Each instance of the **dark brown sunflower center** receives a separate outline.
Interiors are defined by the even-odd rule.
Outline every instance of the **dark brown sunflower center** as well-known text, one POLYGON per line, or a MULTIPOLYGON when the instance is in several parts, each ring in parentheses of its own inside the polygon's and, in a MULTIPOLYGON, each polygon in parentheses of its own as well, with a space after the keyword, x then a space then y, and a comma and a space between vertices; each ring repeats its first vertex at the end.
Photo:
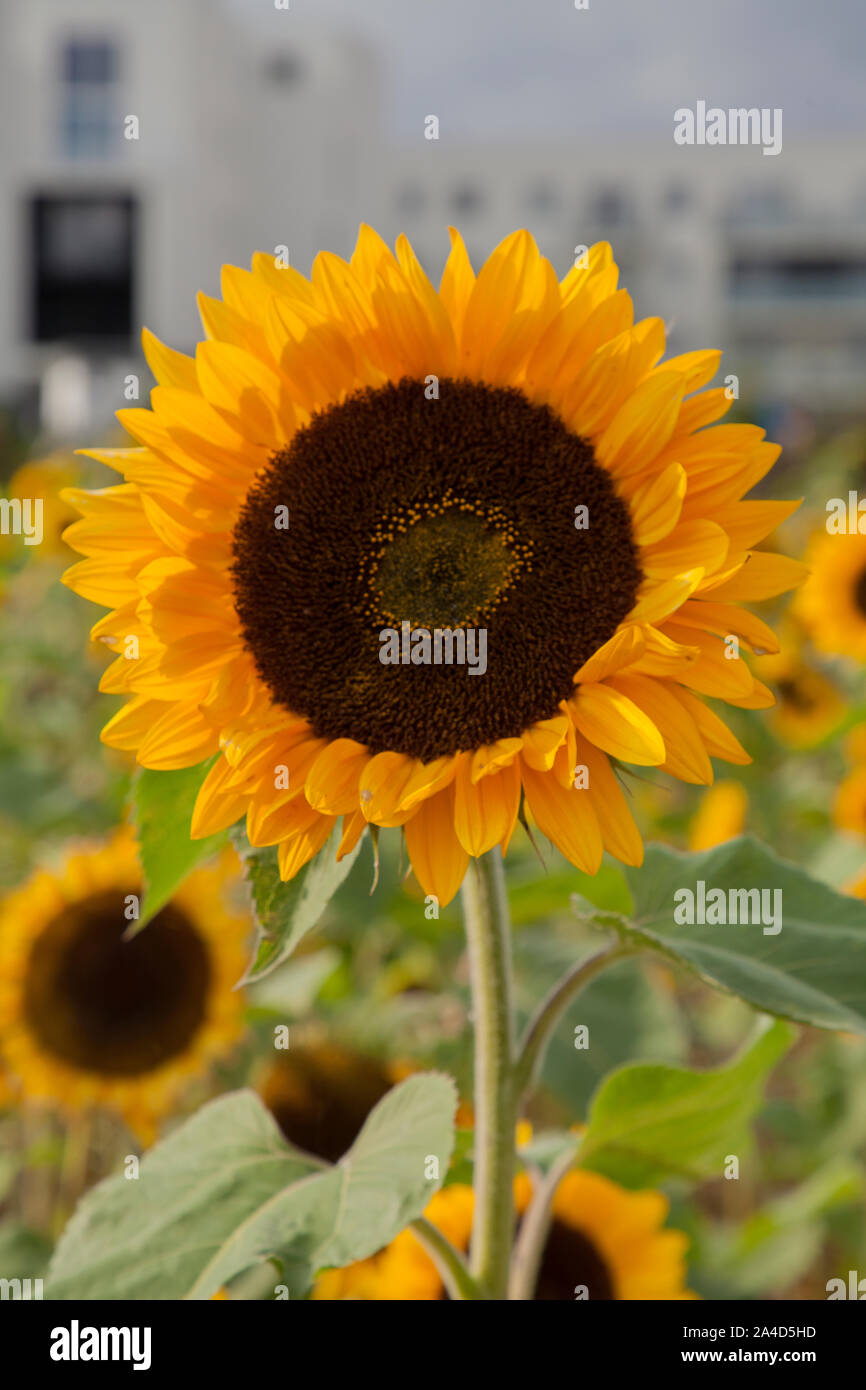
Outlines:
POLYGON ((778 693, 783 704, 790 709, 803 713, 809 713, 817 703, 814 691, 809 688, 802 680, 790 677, 779 681, 777 685, 778 693))
MULTIPOLYGON (((545 1246, 533 1297, 535 1301, 561 1301, 565 1300, 614 1301, 617 1297, 614 1283, 603 1259, 589 1240, 582 1234, 564 1222, 553 1220, 545 1246)), ((442 1300, 447 1301, 449 1296, 443 1288, 442 1300)))
POLYGON ((855 604, 862 614, 866 617, 866 567, 858 576, 854 588, 854 598, 855 604))
POLYGON ((378 1060, 332 1046, 316 1048, 293 1048, 290 1054, 273 1064, 262 1087, 263 1098, 286 1138, 297 1147, 335 1163, 348 1150, 360 1131, 369 1113, 394 1083, 378 1060))
POLYGON ((534 1298, 541 1301, 587 1299, 591 1301, 610 1301, 616 1299, 615 1287, 604 1261, 588 1239, 566 1223, 554 1220, 544 1250, 534 1298))
POLYGON ((259 674, 277 702, 310 720, 320 738, 351 737, 375 750, 396 750, 424 760, 517 735, 537 720, 551 717, 572 693, 575 671, 614 631, 633 605, 641 577, 627 510, 586 441, 570 432, 549 408, 532 404, 520 391, 461 380, 440 379, 438 399, 429 399, 422 380, 408 380, 360 392, 318 414, 260 474, 243 504, 233 537, 233 578, 237 611, 259 674))
POLYGON ((125 917, 126 894, 108 891, 69 907, 43 930, 31 949, 26 973, 24 1008, 28 1025, 44 1049, 71 1066, 113 1077, 132 1077, 146 1073, 181 1054, 193 1039, 206 1015, 211 972, 206 945, 182 912, 173 906, 166 907, 130 942, 121 939, 130 922, 125 917))

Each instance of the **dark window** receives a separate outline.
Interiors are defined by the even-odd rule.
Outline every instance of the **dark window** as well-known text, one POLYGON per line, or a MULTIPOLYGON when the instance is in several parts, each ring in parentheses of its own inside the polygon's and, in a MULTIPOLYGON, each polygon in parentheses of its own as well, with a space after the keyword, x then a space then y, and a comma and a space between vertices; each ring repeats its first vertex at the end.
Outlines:
POLYGON ((628 221, 629 211, 628 202, 624 194, 619 190, 611 187, 599 191, 591 202, 590 215, 594 222, 603 226, 618 226, 628 221))
POLYGON ((554 212, 558 203, 557 191, 551 182, 538 182, 531 187, 528 193, 527 200, 528 207, 531 211, 542 214, 550 214, 554 212))
POLYGON ((282 53, 270 56, 265 62, 264 71, 267 80, 279 85, 290 86, 299 83, 305 75, 305 66, 300 57, 293 53, 282 53))
POLYGON ((455 213, 462 216, 469 216, 475 213, 480 209, 482 202, 482 195, 476 186, 467 184, 459 187, 453 192, 452 205, 455 213))
POLYGON ((36 197, 31 206, 32 282, 32 337, 38 341, 103 339, 118 342, 127 341, 132 333, 136 207, 134 198, 96 196, 36 197))
POLYGON ((64 153, 71 158, 103 158, 110 153, 118 133, 118 120, 115 101, 118 61, 116 48, 111 42, 74 40, 66 43, 61 51, 61 139, 64 153))
POLYGON ((666 212, 673 214, 682 214, 688 210, 692 202, 692 196, 690 188, 686 185, 681 183, 676 183, 666 186, 663 197, 663 206, 666 212))
POLYGON ((63 72, 64 80, 69 83, 88 83, 101 84, 113 82, 116 77, 116 51, 113 45, 106 41, 71 41, 65 45, 63 52, 63 72))

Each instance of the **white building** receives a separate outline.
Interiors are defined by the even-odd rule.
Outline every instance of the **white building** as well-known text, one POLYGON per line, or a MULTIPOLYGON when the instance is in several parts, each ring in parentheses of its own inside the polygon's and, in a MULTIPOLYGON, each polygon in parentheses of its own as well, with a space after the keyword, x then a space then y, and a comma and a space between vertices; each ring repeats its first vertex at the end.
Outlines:
POLYGON ((778 156, 765 157, 757 146, 685 147, 638 140, 606 146, 594 142, 568 147, 454 147, 443 135, 438 142, 419 139, 390 160, 381 229, 389 237, 404 229, 428 267, 442 265, 442 224, 458 224, 476 264, 510 229, 527 225, 560 272, 568 268, 577 246, 609 239, 622 269, 621 283, 633 293, 640 315, 659 314, 669 326, 669 342, 675 352, 710 345, 725 349, 725 369, 740 376, 742 394, 834 412, 862 411, 866 388, 866 143, 849 138, 786 143, 778 156))
POLYGON ((41 387, 42 427, 61 438, 105 421, 120 404, 125 372, 142 370, 137 336, 143 323, 174 346, 191 349, 200 333, 194 292, 218 293, 221 263, 248 265, 252 250, 288 246, 292 263, 306 272, 318 248, 349 253, 360 221, 372 221, 390 241, 404 230, 433 275, 442 267, 449 223, 459 225, 477 264, 508 231, 527 225, 562 274, 572 262, 575 246, 610 239, 640 314, 661 314, 669 325, 672 350, 720 346, 744 396, 844 415, 861 408, 866 378, 866 147, 852 140, 800 143, 787 133, 781 154, 766 158, 759 147, 684 147, 658 140, 479 146, 449 137, 446 120, 439 140, 425 139, 425 111, 396 146, 383 133, 379 101, 387 78, 371 45, 342 31, 311 29, 291 11, 265 5, 253 16, 204 0, 0 0, 0 399, 21 400, 41 387))
POLYGON ((373 55, 345 35, 299 34, 290 11, 271 9, 259 24, 243 23, 213 0, 0 0, 0 395, 8 399, 40 380, 62 409, 48 411, 48 424, 75 429, 74 408, 63 417, 64 387, 75 387, 84 365, 91 384, 85 412, 98 418, 115 410, 124 366, 139 362, 138 337, 142 322, 175 346, 191 348, 200 333, 195 292, 219 293, 219 268, 225 261, 248 265, 252 250, 288 246, 291 262, 308 268, 316 249, 342 239, 347 220, 365 215, 367 132, 377 127, 378 80, 373 55))

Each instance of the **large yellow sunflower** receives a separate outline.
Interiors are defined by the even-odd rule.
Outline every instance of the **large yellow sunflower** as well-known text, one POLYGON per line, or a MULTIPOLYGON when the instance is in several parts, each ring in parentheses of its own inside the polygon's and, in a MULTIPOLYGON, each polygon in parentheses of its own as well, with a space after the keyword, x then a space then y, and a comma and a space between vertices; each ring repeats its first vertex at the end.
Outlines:
POLYGON ((821 530, 813 538, 806 556, 811 573, 797 600, 798 613, 815 646, 823 652, 850 656, 861 662, 866 661, 866 533, 833 534, 821 530))
POLYGON ((106 845, 70 851, 58 873, 40 871, 0 904, 0 1069, 5 1068, 15 1092, 23 1101, 45 1103, 70 1111, 102 1106, 120 1113, 144 1142, 152 1140, 158 1119, 170 1110, 185 1084, 205 1074, 214 1059, 226 1053, 242 1034, 244 1000, 234 987, 245 967, 245 921, 228 912, 225 903, 226 874, 221 866, 196 871, 167 906, 134 938, 122 940, 141 889, 133 838, 122 832, 106 845))
MULTIPOLYGON (((693 1299, 696 1295, 686 1288, 685 1255, 689 1239, 679 1231, 663 1228, 668 1212, 668 1200, 658 1191, 632 1192, 599 1175, 581 1170, 568 1173, 557 1186, 552 1209, 552 1222, 544 1250, 534 1296, 536 1300, 574 1300, 577 1296, 606 1301, 693 1299)), ((446 1297, 443 1285, 432 1261, 409 1229, 378 1254, 340 1270, 326 1271, 319 1276, 311 1296, 319 1300, 434 1300, 446 1297)), ((472 1188, 457 1183, 437 1192, 424 1213, 459 1250, 469 1247, 474 1201, 472 1188)), ((528 1178, 520 1174, 515 1183, 515 1203, 519 1213, 525 1210, 530 1192, 528 1178)))
POLYGON ((797 504, 743 499, 780 453, 754 425, 714 425, 730 405, 723 389, 696 394, 717 372, 719 352, 692 352, 662 363, 665 329, 657 317, 636 323, 608 244, 599 244, 559 282, 526 230, 509 235, 475 275, 456 231, 438 292, 402 237, 394 253, 366 226, 350 261, 318 255, 309 280, 259 253, 248 270, 225 268, 222 301, 200 297, 205 334, 193 360, 144 335, 145 354, 159 382, 148 409, 118 412, 141 448, 90 451, 128 479, 96 493, 69 493, 84 514, 66 537, 86 557, 66 575, 71 588, 113 610, 93 632, 119 651, 102 688, 132 696, 102 736, 152 769, 188 767, 220 752, 199 793, 191 830, 202 837, 243 816, 253 845, 278 845, 281 876, 288 879, 319 850, 342 817, 338 856, 355 845, 367 824, 401 827, 421 887, 446 903, 458 889, 469 858, 510 841, 523 796, 533 821, 575 865, 594 873, 606 848, 628 864, 641 862, 642 843, 614 768, 620 763, 659 766, 690 783, 712 782, 711 755, 742 764, 749 757, 702 696, 758 708, 773 700, 726 637, 766 651, 777 647, 765 624, 735 603, 777 595, 801 580, 801 565, 754 548, 797 504), (139 659, 126 660, 124 642, 137 636, 139 659))

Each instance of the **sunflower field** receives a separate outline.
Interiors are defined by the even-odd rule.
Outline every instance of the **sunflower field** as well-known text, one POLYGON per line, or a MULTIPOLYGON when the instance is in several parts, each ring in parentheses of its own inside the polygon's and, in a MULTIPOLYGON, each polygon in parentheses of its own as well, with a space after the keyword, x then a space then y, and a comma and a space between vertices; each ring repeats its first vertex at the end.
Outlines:
POLYGON ((476 269, 456 231, 441 283, 433 285, 405 237, 392 250, 366 225, 349 260, 322 251, 307 278, 263 253, 223 272, 222 299, 201 298, 202 340, 192 357, 143 334, 154 383, 148 407, 119 410, 123 433, 47 458, 7 431, 5 494, 41 502, 43 544, 4 537, 0 838, 0 1273, 59 1301, 818 1300, 865 1296, 866 1014, 866 520, 859 524, 864 432, 828 432, 786 458, 724 386, 718 350, 667 356, 661 319, 638 320, 605 241, 560 278, 527 231, 515 231, 476 269))

